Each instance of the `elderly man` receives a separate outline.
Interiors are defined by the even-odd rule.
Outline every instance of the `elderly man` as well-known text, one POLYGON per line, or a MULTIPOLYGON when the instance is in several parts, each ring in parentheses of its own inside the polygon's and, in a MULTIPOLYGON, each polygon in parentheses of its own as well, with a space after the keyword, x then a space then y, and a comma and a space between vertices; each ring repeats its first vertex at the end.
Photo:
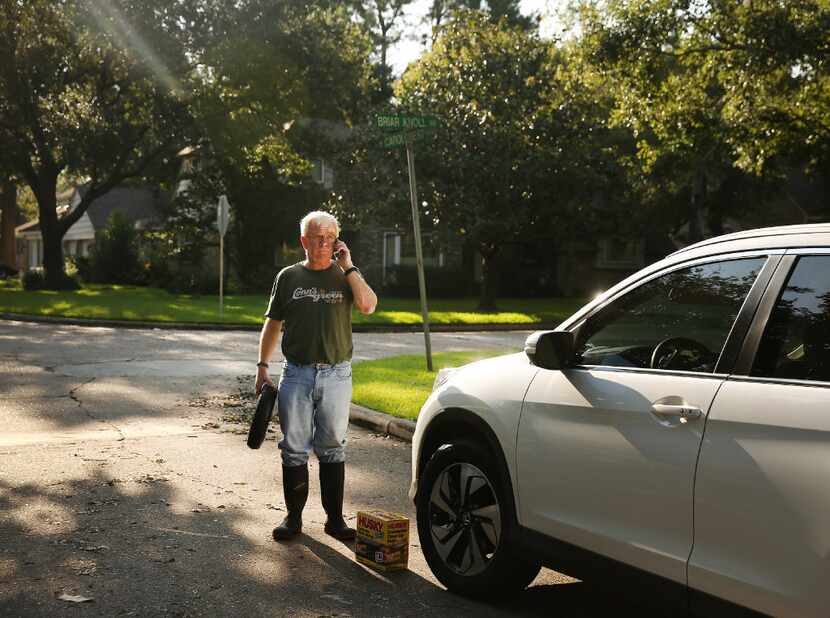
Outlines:
POLYGON ((300 223, 300 238, 306 257, 304 261, 285 268, 276 276, 260 340, 255 389, 258 395, 264 383, 272 383, 268 375, 268 363, 282 331, 282 352, 285 359, 279 386, 278 410, 283 439, 278 443, 282 453, 283 485, 287 516, 273 532, 274 540, 287 540, 299 534, 302 528, 302 513, 308 494, 308 457, 312 448, 319 461, 321 500, 327 516, 325 533, 342 540, 354 539, 355 531, 346 524, 342 516, 345 449, 352 385, 352 350, 351 313, 352 303, 363 315, 375 311, 377 297, 353 263, 349 247, 339 239, 339 224, 331 214, 315 211, 305 216, 300 223))

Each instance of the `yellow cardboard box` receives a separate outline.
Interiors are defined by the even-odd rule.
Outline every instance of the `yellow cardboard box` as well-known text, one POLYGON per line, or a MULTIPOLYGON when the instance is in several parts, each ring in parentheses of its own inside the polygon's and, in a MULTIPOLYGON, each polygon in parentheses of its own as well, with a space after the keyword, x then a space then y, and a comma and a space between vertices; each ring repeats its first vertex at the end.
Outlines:
POLYGON ((405 515, 378 510, 358 511, 357 516, 357 532, 355 544, 356 559, 361 563, 378 570, 383 571, 406 570, 408 565, 409 533, 409 520, 405 515))

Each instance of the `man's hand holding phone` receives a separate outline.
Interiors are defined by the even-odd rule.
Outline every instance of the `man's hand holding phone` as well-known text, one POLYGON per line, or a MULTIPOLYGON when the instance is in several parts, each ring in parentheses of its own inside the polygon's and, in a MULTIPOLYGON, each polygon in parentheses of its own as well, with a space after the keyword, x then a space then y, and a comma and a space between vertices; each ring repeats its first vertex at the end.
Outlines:
POLYGON ((342 269, 345 270, 353 265, 352 262, 349 248, 342 240, 338 238, 333 245, 333 258, 342 269))

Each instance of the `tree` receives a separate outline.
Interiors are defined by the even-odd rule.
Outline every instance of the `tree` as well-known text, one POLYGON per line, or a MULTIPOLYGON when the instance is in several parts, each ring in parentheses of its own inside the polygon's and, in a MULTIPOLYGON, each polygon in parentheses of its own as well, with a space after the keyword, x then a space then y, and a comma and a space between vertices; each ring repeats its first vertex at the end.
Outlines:
POLYGON ((0 266, 5 266, 16 269, 16 252, 15 229, 17 222, 17 185, 12 179, 5 179, 0 184, 0 266))
POLYGON ((0 167, 25 180, 37 199, 40 227, 43 237, 47 287, 60 287, 65 277, 61 238, 97 198, 127 179, 142 177, 184 145, 190 120, 186 103, 193 71, 187 56, 186 38, 194 19, 182 11, 186 5, 159 0, 121 0, 113 3, 99 0, 1 0, 0 5, 0 133, 4 145, 0 167), (59 219, 56 212, 56 184, 64 171, 88 178, 89 186, 79 206, 59 219))
POLYGON ((426 16, 426 22, 432 26, 432 43, 434 43, 442 26, 452 19, 452 14, 456 11, 472 10, 484 12, 494 23, 504 19, 511 25, 527 30, 535 29, 538 25, 539 16, 535 15, 526 16, 520 12, 520 0, 489 0, 485 2, 478 0, 433 0, 426 16))
POLYGON ((724 170, 729 168, 729 147, 725 140, 725 127, 722 121, 723 91, 719 83, 716 66, 711 64, 701 65, 696 58, 664 52, 671 46, 677 46, 686 36, 684 23, 675 12, 652 12, 648 16, 650 32, 656 39, 659 31, 659 43, 652 39, 642 47, 622 25, 628 15, 635 22, 644 15, 633 16, 630 12, 638 9, 623 2, 607 6, 607 13, 592 12, 586 20, 585 44, 595 46, 595 56, 606 77, 615 89, 615 108, 611 117, 614 123, 631 131, 637 142, 638 155, 644 171, 658 177, 661 170, 671 175, 671 184, 687 191, 688 201, 687 210, 680 220, 689 222, 689 241, 701 240, 703 233, 703 209, 709 188, 717 183, 724 170), (597 24, 603 20, 616 25, 608 28, 597 24))
MULTIPOLYGON (((646 3, 621 0, 602 2, 581 2, 583 45, 593 49, 594 59, 615 91, 614 122, 635 134, 642 167, 654 182, 675 184, 677 195, 687 195, 688 207, 684 220, 689 221, 689 241, 702 237, 702 214, 723 182, 733 182, 736 169, 764 180, 773 177, 782 161, 808 161, 814 169, 827 158, 830 133, 828 62, 830 43, 830 9, 826 2, 806 0, 782 3, 776 0, 747 0, 743 2, 668 0, 646 3)), ((715 230, 726 209, 709 208, 715 230)))
POLYGON ((229 258, 246 289, 258 289, 272 277, 274 250, 284 244, 296 242, 298 216, 321 205, 327 193, 309 179, 311 164, 307 156, 318 156, 326 150, 303 127, 312 121, 343 128, 363 119, 373 87, 370 62, 371 44, 363 29, 351 20, 349 11, 338 4, 250 0, 224 15, 220 27, 215 27, 200 44, 201 59, 212 79, 205 83, 196 102, 200 128, 199 167, 189 174, 190 188, 176 198, 167 219, 176 241, 177 256, 191 268, 200 268, 206 244, 204 229, 214 227, 216 196, 226 193, 233 207, 228 246, 229 258))
POLYGON ((443 30, 434 47, 405 73, 397 93, 403 109, 413 113, 434 114, 440 118, 442 126, 432 139, 419 146, 418 172, 420 196, 427 204, 424 214, 428 225, 444 225, 469 242, 481 256, 483 278, 480 308, 487 310, 494 308, 497 294, 494 266, 500 247, 505 240, 529 234, 537 220, 551 204, 545 202, 539 190, 545 176, 548 182, 558 174, 557 159, 545 156, 537 141, 554 134, 540 112, 555 81, 555 60, 553 47, 504 19, 494 23, 478 11, 459 12, 443 30))
MULTIPOLYGON (((628 132, 607 126, 611 97, 598 73, 573 50, 561 49, 503 20, 493 23, 484 12, 466 11, 444 27, 435 47, 407 70, 397 92, 402 106, 379 108, 378 113, 420 113, 438 116, 441 125, 432 137, 415 143, 419 197, 422 201, 422 228, 446 230, 481 256, 484 276, 480 307, 493 308, 498 291, 496 265, 500 248, 506 243, 542 239, 560 241, 565 248, 575 237, 603 230, 617 230, 620 219, 629 220, 633 201, 625 168, 619 162, 634 151, 628 132)), ((330 204, 342 220, 356 226, 368 222, 392 225, 409 220, 409 192, 404 150, 388 150, 378 132, 366 127, 355 130, 337 164, 337 194, 330 204)))
POLYGON ((376 67, 376 76, 378 80, 377 102, 387 101, 392 96, 392 68, 388 61, 388 49, 400 41, 402 34, 400 25, 405 7, 414 0, 359 0, 353 3, 354 9, 370 35, 378 60, 376 67))

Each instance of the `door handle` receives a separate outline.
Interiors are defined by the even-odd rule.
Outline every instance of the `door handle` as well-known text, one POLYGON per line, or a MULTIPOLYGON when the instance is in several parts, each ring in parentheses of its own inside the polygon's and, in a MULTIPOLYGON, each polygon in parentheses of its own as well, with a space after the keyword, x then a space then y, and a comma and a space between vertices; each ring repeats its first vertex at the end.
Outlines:
POLYGON ((652 405, 652 410, 657 414, 664 416, 675 416, 680 417, 680 422, 685 424, 689 420, 693 420, 702 416, 702 411, 700 408, 686 404, 676 404, 656 403, 652 405))

